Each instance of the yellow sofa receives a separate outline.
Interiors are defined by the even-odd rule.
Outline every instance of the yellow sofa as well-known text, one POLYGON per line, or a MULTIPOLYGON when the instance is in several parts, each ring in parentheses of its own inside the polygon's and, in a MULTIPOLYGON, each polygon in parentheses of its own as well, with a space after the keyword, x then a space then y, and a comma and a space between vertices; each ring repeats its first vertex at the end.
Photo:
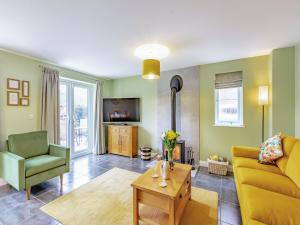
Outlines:
POLYGON ((291 136, 283 136, 282 141, 284 156, 276 161, 276 165, 266 165, 258 163, 259 148, 245 147, 240 147, 236 146, 232 147, 233 168, 235 181, 240 205, 243 223, 245 225, 261 225, 265 224, 272 225, 300 225, 300 141, 291 136))

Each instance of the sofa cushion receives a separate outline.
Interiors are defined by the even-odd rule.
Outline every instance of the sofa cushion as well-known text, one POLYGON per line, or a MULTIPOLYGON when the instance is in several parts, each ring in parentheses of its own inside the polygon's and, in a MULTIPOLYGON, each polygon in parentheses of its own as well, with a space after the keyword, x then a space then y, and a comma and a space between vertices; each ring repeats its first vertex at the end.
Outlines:
POLYGON ((283 194, 300 199, 300 190, 294 182, 290 180, 287 176, 273 173, 261 170, 256 169, 239 167, 237 170, 238 183, 243 184, 247 184, 251 185, 271 191, 283 194))
POLYGON ((246 158, 242 157, 233 157, 233 162, 236 167, 241 167, 252 168, 260 170, 262 170, 278 174, 282 174, 281 170, 276 166, 274 165, 267 165, 258 163, 257 159, 246 158))
POLYGON ((282 135, 282 145, 283 151, 285 156, 289 156, 291 154, 293 147, 297 140, 295 137, 282 135))
POLYGON ((286 167, 289 156, 291 154, 293 147, 297 140, 296 138, 289 136, 282 135, 282 145, 283 153, 284 153, 283 157, 282 157, 275 161, 277 165, 284 174, 286 167))
POLYGON ((32 157, 45 154, 48 154, 48 146, 47 131, 36 131, 38 132, 33 132, 21 134, 9 135, 8 138, 9 151, 26 159, 32 157))
POLYGON ((60 166, 65 164, 65 159, 61 157, 52 156, 48 155, 40 155, 42 156, 38 156, 26 159, 25 162, 25 171, 26 177, 27 177, 46 171, 60 166))
POLYGON ((242 197, 245 201, 246 207, 243 208, 246 214, 247 220, 256 220, 269 225, 283 225, 300 224, 300 199, 294 198, 289 196, 266 190, 253 186, 245 184, 241 186, 241 193, 242 197))
POLYGON ((294 146, 292 151, 289 157, 286 167, 285 173, 290 179, 294 181, 299 188, 300 188, 300 141, 297 141, 294 146))
POLYGON ((250 220, 248 223, 248 225, 267 225, 267 224, 260 222, 256 220, 250 220))
POLYGON ((268 138, 265 142, 261 144, 259 156, 259 162, 265 164, 275 164, 275 160, 283 156, 282 145, 281 140, 281 136, 279 135, 275 135, 275 136, 268 138))

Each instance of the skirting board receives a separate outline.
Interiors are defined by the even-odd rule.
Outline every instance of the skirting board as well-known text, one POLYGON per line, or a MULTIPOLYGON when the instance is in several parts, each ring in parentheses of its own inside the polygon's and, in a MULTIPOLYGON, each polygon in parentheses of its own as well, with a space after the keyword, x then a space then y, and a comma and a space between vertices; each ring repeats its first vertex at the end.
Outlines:
MULTIPOLYGON (((201 167, 206 167, 207 169, 208 165, 208 162, 203 160, 201 160, 200 159, 199 164, 201 167)), ((230 165, 229 164, 228 170, 229 172, 233 172, 232 166, 230 165)))

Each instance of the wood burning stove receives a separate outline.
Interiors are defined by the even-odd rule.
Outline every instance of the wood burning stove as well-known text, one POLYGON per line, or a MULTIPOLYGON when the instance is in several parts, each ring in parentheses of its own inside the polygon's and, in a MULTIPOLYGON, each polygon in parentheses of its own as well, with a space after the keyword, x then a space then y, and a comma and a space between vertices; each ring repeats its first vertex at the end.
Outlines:
MULTIPOLYGON (((173 159, 175 162, 186 163, 186 156, 185 145, 185 141, 183 140, 179 140, 181 141, 177 141, 174 151, 173 155, 173 159)), ((162 149, 163 149, 162 152, 163 158, 166 158, 166 160, 168 156, 166 147, 163 144, 162 149)))

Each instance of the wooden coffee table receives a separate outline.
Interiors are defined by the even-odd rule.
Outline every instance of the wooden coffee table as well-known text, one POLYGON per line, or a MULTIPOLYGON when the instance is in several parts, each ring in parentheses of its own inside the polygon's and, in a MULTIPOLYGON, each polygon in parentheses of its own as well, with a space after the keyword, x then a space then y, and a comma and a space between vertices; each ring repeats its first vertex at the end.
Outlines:
POLYGON ((175 163, 174 169, 171 173, 170 178, 167 182, 168 186, 164 188, 160 187, 161 178, 152 178, 153 168, 148 170, 132 183, 133 191, 133 224, 138 225, 140 220, 150 225, 161 225, 165 224, 172 225, 177 225, 180 223, 183 212, 191 196, 191 171, 192 167, 189 165, 175 163))

